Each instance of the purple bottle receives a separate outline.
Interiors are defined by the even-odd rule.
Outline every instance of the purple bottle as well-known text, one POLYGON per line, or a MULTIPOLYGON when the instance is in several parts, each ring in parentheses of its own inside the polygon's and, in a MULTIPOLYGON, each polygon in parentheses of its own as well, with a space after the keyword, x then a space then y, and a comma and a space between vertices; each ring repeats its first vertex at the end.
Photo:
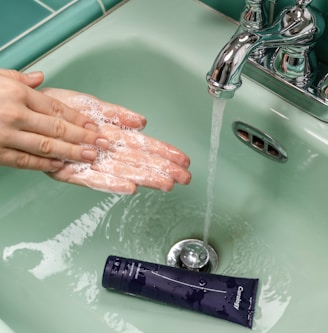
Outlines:
POLYGON ((251 328, 253 320, 257 288, 259 279, 239 278, 193 271, 131 259, 114 256, 108 256, 103 273, 102 283, 103 287, 129 294, 135 295, 207 314, 218 318, 223 319, 251 328))

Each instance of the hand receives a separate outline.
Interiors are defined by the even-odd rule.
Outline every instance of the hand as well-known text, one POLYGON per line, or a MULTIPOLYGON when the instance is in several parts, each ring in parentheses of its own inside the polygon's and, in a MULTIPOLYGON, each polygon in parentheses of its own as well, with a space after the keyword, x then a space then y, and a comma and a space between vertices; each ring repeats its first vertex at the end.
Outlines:
POLYGON ((96 124, 87 117, 57 100, 33 89, 41 84, 43 80, 43 72, 36 72, 25 74, 11 70, 0 70, 0 165, 28 169, 33 169, 45 171, 55 171, 62 168, 65 160, 91 163, 97 158, 96 146, 108 147, 108 143, 105 137, 100 134, 96 124), (79 143, 87 144, 92 146, 84 146, 79 143))
POLYGON ((107 103, 89 95, 66 90, 48 88, 41 91, 46 95, 56 98, 70 107, 90 117, 99 127, 100 133, 107 139, 109 143, 106 149, 98 148, 98 156, 94 163, 65 163, 64 167, 57 171, 48 173, 52 178, 62 181, 76 184, 107 192, 115 192, 129 194, 134 193, 139 185, 167 191, 171 190, 175 183, 186 184, 190 183, 191 175, 187 169, 190 163, 189 158, 178 149, 168 144, 138 132, 146 126, 146 119, 142 116, 117 105, 107 103))

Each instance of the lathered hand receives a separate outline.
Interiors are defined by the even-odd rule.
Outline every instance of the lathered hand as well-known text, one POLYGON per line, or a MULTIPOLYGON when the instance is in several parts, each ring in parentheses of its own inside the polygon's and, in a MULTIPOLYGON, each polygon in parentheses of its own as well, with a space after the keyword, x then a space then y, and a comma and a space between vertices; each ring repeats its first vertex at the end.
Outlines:
POLYGON ((82 145, 81 143, 94 146, 99 145, 103 147, 108 144, 106 140, 97 130, 96 124, 87 117, 55 99, 33 89, 42 83, 43 79, 42 71, 25 74, 12 70, 0 69, 0 165, 12 167, 45 171, 57 170, 64 166, 62 160, 72 160, 80 162, 93 162, 97 156, 96 149, 82 145))
POLYGON ((175 183, 186 184, 190 182, 191 176, 188 169, 190 161, 186 155, 175 147, 154 138, 145 135, 139 132, 146 124, 146 119, 142 116, 117 105, 104 102, 93 96, 66 90, 48 88, 43 90, 43 93, 59 100, 74 109, 89 117, 98 124, 100 133, 109 141, 108 149, 97 148, 98 154, 95 163, 80 163, 66 162, 63 168, 55 172, 47 173, 53 178, 62 181, 76 184, 103 191, 131 194, 135 192, 138 185, 166 191, 171 190, 175 183))

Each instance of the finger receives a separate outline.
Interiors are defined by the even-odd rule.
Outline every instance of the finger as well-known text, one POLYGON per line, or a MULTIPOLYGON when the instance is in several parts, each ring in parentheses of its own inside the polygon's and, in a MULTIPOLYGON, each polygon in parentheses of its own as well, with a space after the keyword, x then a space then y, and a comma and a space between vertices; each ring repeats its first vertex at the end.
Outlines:
POLYGON ((152 170, 161 174, 165 174, 173 178, 175 182, 186 185, 190 183, 191 175, 189 171, 185 168, 171 161, 152 154, 149 154, 139 150, 134 150, 127 148, 122 148, 110 153, 110 157, 114 160, 127 164, 136 168, 147 169, 152 170))
POLYGON ((59 139, 66 142, 77 144, 85 144, 98 146, 106 149, 109 143, 106 137, 95 132, 72 124, 61 118, 56 118, 34 112, 30 112, 27 109, 25 113, 19 120, 18 126, 20 130, 28 132, 35 133, 46 136, 59 139))
POLYGON ((146 118, 119 105, 108 103, 90 95, 68 90, 51 88, 45 88, 41 91, 47 95, 65 102, 70 107, 90 117, 99 125, 103 125, 109 123, 120 127, 131 128, 139 130, 143 129, 146 125, 146 118))
POLYGON ((148 152, 150 154, 156 154, 177 164, 187 168, 190 164, 190 160, 188 156, 178 149, 171 145, 138 132, 134 131, 123 131, 112 126, 109 125, 102 128, 101 127, 101 131, 107 138, 111 143, 113 147, 118 146, 122 148, 127 147, 131 149, 136 149, 148 152))
POLYGON ((33 155, 69 161, 76 161, 81 162, 92 163, 96 159, 97 155, 97 151, 92 147, 81 145, 74 145, 61 140, 54 139, 49 137, 33 133, 31 133, 22 131, 17 135, 7 137, 8 143, 5 144, 9 148, 26 152, 33 155))
POLYGON ((0 69, 0 75, 9 78, 19 81, 27 85, 32 88, 34 88, 38 86, 43 82, 44 76, 42 72, 41 71, 37 71, 28 73, 24 73, 14 70, 10 70, 0 69))
POLYGON ((131 194, 135 193, 137 188, 136 185, 128 180, 111 176, 88 168, 82 172, 78 172, 74 164, 67 164, 63 168, 56 172, 47 173, 49 176, 57 180, 86 187, 105 192, 112 192, 124 194, 131 194))
POLYGON ((42 157, 35 156, 28 153, 11 149, 1 149, 0 152, 1 159, 0 163, 1 165, 15 168, 24 169, 36 170, 45 171, 56 171, 63 167, 64 163, 62 161, 54 159, 50 159, 42 157))
POLYGON ((172 190, 174 185, 174 181, 169 175, 156 170, 144 167, 145 168, 136 168, 133 166, 113 160, 108 163, 103 163, 92 166, 92 168, 101 173, 109 174, 115 177, 123 178, 132 182, 138 185, 155 189, 158 189, 166 192, 172 190))
POLYGON ((35 90, 29 90, 27 97, 27 107, 32 110, 36 112, 57 118, 61 118, 67 121, 80 127, 85 127, 90 130, 97 131, 98 129, 92 120, 88 117, 81 114, 75 110, 66 105, 60 101, 50 97, 42 93, 35 90))
POLYGON ((103 114, 106 118, 105 124, 109 122, 114 125, 118 126, 123 129, 132 129, 141 130, 145 127, 147 122, 145 117, 141 115, 131 111, 119 105, 112 104, 108 103, 102 103, 103 114))

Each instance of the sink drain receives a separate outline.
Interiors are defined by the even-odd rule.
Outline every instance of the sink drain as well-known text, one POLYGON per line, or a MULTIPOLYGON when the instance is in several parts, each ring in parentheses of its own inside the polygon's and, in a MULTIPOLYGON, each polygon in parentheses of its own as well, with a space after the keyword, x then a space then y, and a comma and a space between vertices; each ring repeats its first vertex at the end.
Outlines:
POLYGON ((214 249, 209 245, 205 246, 204 242, 200 240, 196 239, 186 239, 174 244, 167 255, 167 264, 170 266, 192 270, 206 272, 212 272, 216 270, 218 265, 218 257, 214 249))

